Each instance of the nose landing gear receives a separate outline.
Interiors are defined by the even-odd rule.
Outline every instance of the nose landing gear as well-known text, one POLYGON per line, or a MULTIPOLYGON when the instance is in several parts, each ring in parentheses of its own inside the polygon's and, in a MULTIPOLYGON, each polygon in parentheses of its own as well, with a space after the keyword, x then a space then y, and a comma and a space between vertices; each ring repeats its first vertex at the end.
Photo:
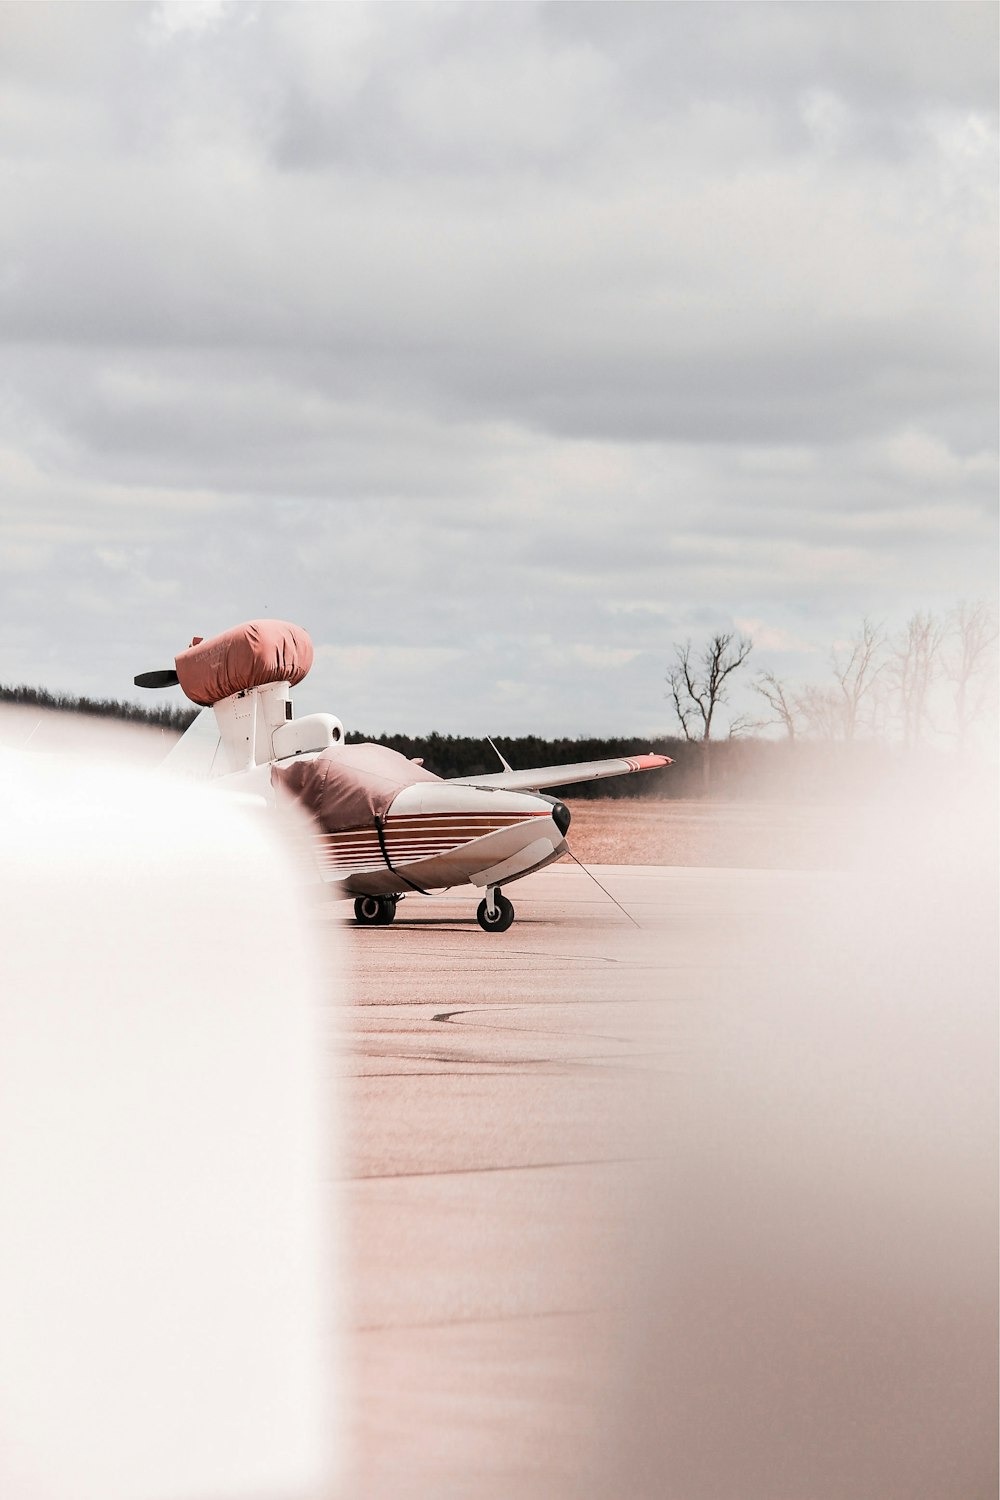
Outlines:
POLYGON ((480 904, 477 911, 477 919, 483 930, 490 932, 499 932, 506 931, 514 921, 514 908, 511 902, 503 896, 498 888, 488 887, 486 897, 480 904))
POLYGON ((354 905, 355 918, 360 925, 376 926, 390 924, 396 915, 397 900, 392 896, 375 896, 367 895, 356 899, 354 905))

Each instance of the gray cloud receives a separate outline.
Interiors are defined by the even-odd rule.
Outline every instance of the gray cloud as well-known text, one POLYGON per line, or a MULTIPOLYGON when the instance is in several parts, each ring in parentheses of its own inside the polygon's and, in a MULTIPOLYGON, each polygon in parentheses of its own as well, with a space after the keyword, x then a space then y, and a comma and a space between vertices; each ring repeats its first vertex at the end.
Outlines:
POLYGON ((325 647, 307 694, 343 686, 370 728, 379 703, 387 725, 627 729, 659 723, 662 669, 672 639, 744 617, 818 652, 863 611, 898 612, 994 588, 996 452, 996 10, 991 5, 6 6, 0 56, 0 647, 0 674, 83 691, 127 692, 133 672, 208 631, 263 612, 299 618, 325 647))

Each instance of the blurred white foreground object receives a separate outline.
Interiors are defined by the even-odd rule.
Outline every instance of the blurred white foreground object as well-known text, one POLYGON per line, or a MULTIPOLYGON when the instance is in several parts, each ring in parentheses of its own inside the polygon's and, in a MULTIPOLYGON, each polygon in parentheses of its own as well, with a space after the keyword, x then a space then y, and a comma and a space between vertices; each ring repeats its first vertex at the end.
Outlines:
POLYGON ((748 910, 711 913, 715 993, 700 1015, 701 1065, 664 1088, 663 1161, 652 1179, 636 1234, 635 1295, 606 1470, 592 1493, 646 1500, 967 1500, 997 1494, 997 917, 995 809, 987 788, 856 815, 857 869, 848 875, 787 877, 781 903, 754 897, 754 871, 743 879, 748 910))
POLYGON ((10 1500, 256 1500, 328 1495, 338 1467, 328 1246, 330 1110, 323 1088, 321 1014, 314 962, 289 859, 272 828, 213 793, 133 772, 0 755, 0 1024, 0 1494, 10 1500))

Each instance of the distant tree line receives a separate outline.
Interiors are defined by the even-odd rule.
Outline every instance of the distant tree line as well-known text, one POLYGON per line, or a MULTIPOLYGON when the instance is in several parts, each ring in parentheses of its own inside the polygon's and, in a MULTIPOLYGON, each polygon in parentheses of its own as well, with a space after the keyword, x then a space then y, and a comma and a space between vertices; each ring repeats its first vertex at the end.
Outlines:
MULTIPOLYGON (((696 649, 691 641, 674 646, 675 661, 665 680, 680 734, 657 737, 582 738, 496 737, 496 748, 515 769, 633 756, 650 751, 669 757, 675 763, 663 770, 552 789, 571 798, 688 798, 700 796, 824 799, 876 793, 906 767, 947 779, 955 752, 964 753, 976 742, 989 745, 997 711, 996 618, 984 603, 962 604, 942 616, 917 611, 897 633, 867 617, 853 638, 832 648, 827 681, 795 686, 763 670, 746 684, 762 707, 732 717, 727 712, 729 693, 752 653, 753 639, 722 630, 696 649)), ((388 746, 446 779, 501 770, 496 754, 481 736, 348 733, 347 743, 368 741, 388 746)), ((195 707, 145 707, 126 701, 77 697, 24 686, 0 687, 0 702, 148 724, 181 734, 199 713, 195 707)))
POLYGON ((140 723, 183 732, 197 716, 199 709, 175 706, 147 707, 121 700, 95 699, 64 694, 54 694, 46 690, 23 685, 7 686, 0 684, 0 701, 58 712, 79 714, 87 716, 140 723))

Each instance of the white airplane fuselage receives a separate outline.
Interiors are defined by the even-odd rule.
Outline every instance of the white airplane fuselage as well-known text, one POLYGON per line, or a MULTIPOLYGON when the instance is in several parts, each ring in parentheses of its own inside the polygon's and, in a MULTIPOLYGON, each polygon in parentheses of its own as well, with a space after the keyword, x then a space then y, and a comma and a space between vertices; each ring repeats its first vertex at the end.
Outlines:
POLYGON ((417 886, 427 890, 469 883, 483 887, 511 882, 557 859, 566 849, 565 837, 557 822, 559 805, 540 795, 456 786, 443 783, 419 783, 402 789, 395 797, 384 820, 381 842, 375 829, 321 836, 318 851, 321 867, 353 894, 389 894, 417 886))
MULTIPOLYGON (((480 788, 433 781, 404 786, 393 799, 379 829, 374 822, 332 833, 316 828, 309 838, 319 877, 353 895, 389 896, 469 884, 485 888, 509 883, 545 866, 566 852, 565 830, 569 821, 568 809, 554 799, 540 794, 480 788)), ((270 771, 319 757, 298 755, 220 777, 219 784, 236 792, 263 798, 269 805, 277 801, 270 771)))

